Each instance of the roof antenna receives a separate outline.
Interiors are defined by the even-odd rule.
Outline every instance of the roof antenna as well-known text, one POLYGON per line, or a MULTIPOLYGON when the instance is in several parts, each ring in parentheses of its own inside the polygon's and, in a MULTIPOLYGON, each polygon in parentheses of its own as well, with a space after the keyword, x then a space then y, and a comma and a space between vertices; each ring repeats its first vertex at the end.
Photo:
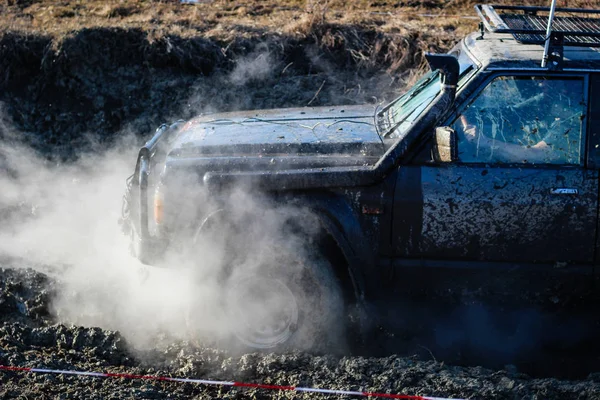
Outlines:
POLYGON ((554 18, 555 11, 556 5, 556 0, 552 0, 549 17, 548 19, 548 23, 545 40, 545 44, 543 58, 541 63, 541 67, 544 68, 546 67, 549 55, 548 56, 551 39, 552 26, 554 18))

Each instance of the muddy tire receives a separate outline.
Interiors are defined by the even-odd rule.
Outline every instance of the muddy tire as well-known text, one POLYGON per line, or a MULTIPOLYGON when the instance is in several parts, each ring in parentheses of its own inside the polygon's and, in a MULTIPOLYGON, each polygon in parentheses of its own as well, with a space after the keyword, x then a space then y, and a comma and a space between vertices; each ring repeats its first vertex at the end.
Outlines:
POLYGON ((314 352, 344 352, 346 347, 345 336, 346 322, 342 292, 332 267, 324 258, 299 259, 292 256, 281 256, 257 268, 252 272, 245 271, 232 276, 227 286, 226 308, 231 324, 231 331, 239 343, 248 350, 260 350, 264 349, 277 351, 296 350, 306 350, 314 352))

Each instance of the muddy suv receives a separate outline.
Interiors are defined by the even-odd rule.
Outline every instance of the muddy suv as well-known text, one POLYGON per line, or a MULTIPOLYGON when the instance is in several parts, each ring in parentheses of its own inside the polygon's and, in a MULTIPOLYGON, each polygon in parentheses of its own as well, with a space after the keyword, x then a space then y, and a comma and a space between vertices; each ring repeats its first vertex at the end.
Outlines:
POLYGON ((127 190, 124 218, 135 255, 146 264, 170 266, 188 261, 199 264, 199 279, 219 282, 218 305, 229 318, 231 331, 243 344, 256 348, 307 346, 313 348, 337 342, 345 323, 363 321, 375 314, 366 305, 394 292, 405 268, 425 270, 430 267, 517 268, 550 271, 555 266, 591 268, 600 260, 598 205, 600 154, 600 12, 557 8, 549 41, 545 41, 549 10, 541 7, 476 6, 482 20, 481 31, 470 34, 445 55, 425 55, 431 68, 410 90, 384 107, 363 106, 260 110, 199 116, 189 121, 161 126, 141 149, 127 190))

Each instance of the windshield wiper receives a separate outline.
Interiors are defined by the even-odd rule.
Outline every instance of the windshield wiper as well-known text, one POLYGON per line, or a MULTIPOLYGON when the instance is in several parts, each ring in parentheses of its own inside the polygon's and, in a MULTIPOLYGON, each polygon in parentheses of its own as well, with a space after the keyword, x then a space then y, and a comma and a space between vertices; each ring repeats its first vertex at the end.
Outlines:
POLYGON ((395 105, 402 100, 403 100, 401 104, 400 103, 400 107, 420 93, 425 89, 432 80, 438 77, 438 73, 435 73, 421 83, 419 87, 415 89, 415 91, 411 93, 410 94, 405 100, 403 95, 395 102, 391 103, 387 108, 389 109, 393 107, 395 105))

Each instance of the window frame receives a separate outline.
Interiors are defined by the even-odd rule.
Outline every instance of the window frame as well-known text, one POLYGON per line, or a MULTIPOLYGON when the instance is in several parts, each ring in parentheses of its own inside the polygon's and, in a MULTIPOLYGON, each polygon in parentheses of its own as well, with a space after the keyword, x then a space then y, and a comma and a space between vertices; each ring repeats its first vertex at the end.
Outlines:
MULTIPOLYGON (((477 83, 478 87, 465 98, 460 105, 457 105, 444 121, 444 126, 452 126, 454 122, 458 119, 464 110, 469 107, 490 84, 495 79, 501 77, 542 77, 552 79, 576 78, 581 79, 583 86, 584 103, 586 104, 584 117, 582 123, 582 134, 580 146, 580 159, 579 163, 573 164, 560 164, 511 162, 503 163, 486 161, 476 162, 466 162, 458 160, 458 161, 451 163, 456 165, 479 166, 512 167, 549 168, 577 168, 586 167, 588 163, 588 147, 587 143, 588 139, 590 105, 589 88, 589 74, 585 73, 572 73, 568 72, 552 73, 536 70, 529 71, 525 70, 509 70, 505 71, 492 71, 487 72, 488 76, 481 80, 477 83)), ((487 74, 484 70, 483 74, 487 74)))
POLYGON ((600 169, 600 87, 600 71, 595 71, 590 74, 589 78, 590 80, 588 88, 589 97, 588 108, 588 125, 587 125, 589 145, 586 147, 587 151, 586 158, 586 165, 591 169, 600 169), (592 112, 597 109, 596 113, 592 112))

